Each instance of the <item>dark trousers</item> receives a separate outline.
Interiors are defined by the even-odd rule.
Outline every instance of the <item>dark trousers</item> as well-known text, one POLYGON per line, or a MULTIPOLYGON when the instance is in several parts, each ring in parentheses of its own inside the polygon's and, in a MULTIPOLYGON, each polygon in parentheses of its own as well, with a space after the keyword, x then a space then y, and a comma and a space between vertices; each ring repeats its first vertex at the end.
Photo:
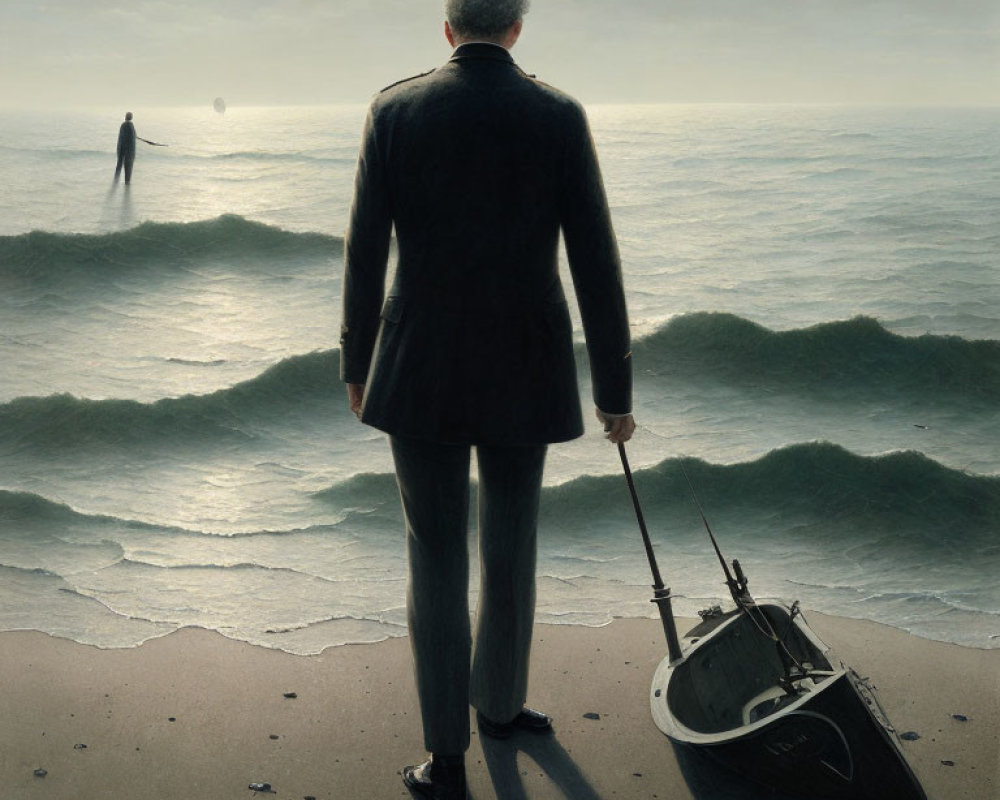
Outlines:
POLYGON ((123 167, 124 167, 126 185, 130 182, 134 161, 134 155, 129 156, 119 156, 117 162, 115 172, 115 180, 118 180, 123 167))
POLYGON ((481 577, 474 648, 468 606, 469 556, 467 544, 470 488, 470 447, 390 437, 405 520, 409 570, 407 614, 426 749, 435 754, 463 753, 470 743, 469 703, 493 721, 509 722, 525 704, 535 601, 535 574, 537 518, 546 447, 476 447, 479 470, 478 530, 481 577))

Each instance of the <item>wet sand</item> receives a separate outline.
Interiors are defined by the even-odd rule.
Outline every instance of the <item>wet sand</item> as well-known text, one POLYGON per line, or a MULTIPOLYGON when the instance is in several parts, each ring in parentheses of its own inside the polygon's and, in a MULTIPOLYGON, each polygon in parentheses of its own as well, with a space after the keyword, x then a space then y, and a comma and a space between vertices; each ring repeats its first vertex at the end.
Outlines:
MULTIPOLYGON (((269 783, 277 798, 331 800, 409 797, 397 773, 424 756, 407 639, 333 648, 309 658, 243 644, 201 629, 185 629, 130 650, 102 650, 32 632, 0 632, 0 771, 4 797, 31 800, 249 798, 251 782, 269 783)), ((759 800, 770 797, 709 764, 677 752, 652 723, 647 700, 650 678, 665 652, 658 620, 619 620, 603 628, 537 625, 529 704, 555 716, 555 736, 518 735, 504 743, 482 738, 475 731, 467 761, 474 800, 598 799, 759 800)), ((845 661, 873 680, 897 730, 916 732, 921 738, 903 743, 906 754, 932 800, 998 800, 1000 790, 1000 650, 984 651, 927 641, 877 624, 809 614, 811 626, 845 661)))

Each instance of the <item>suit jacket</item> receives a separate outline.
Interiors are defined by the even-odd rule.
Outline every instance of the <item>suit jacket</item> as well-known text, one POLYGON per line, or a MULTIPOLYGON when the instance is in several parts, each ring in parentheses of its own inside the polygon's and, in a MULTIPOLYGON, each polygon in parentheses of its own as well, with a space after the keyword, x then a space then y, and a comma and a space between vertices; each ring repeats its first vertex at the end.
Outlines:
POLYGON ((540 444, 576 438, 583 430, 570 318, 558 271, 557 254, 561 230, 584 326, 597 407, 612 414, 631 410, 631 367, 629 333, 618 252, 592 139, 583 109, 575 100, 521 72, 503 47, 477 43, 461 45, 443 67, 389 87, 374 98, 366 120, 345 247, 340 377, 347 382, 367 384, 361 420, 390 434, 446 442, 477 444, 540 444), (393 225, 399 250, 394 282, 385 296, 385 277, 393 225))
POLYGON ((119 134, 117 145, 117 154, 119 158, 134 157, 136 152, 136 134, 134 124, 130 121, 126 121, 121 124, 119 134))

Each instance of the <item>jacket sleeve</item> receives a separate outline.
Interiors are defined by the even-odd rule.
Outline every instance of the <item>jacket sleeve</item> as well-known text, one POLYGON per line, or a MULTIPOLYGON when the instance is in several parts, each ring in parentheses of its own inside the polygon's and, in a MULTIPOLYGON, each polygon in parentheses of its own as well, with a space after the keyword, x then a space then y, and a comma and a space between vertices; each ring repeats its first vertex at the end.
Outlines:
POLYGON ((383 299, 392 223, 385 166, 378 148, 374 111, 370 110, 365 122, 355 181, 354 196, 345 239, 345 268, 342 289, 342 308, 340 377, 346 383, 366 383, 379 325, 380 312, 383 299))
POLYGON ((598 162, 588 123, 582 107, 575 103, 570 106, 572 116, 565 128, 566 137, 563 168, 561 203, 561 222, 568 260, 583 323, 593 384, 593 399, 598 408, 610 414, 623 414, 631 412, 632 376, 630 336, 619 254, 598 162))

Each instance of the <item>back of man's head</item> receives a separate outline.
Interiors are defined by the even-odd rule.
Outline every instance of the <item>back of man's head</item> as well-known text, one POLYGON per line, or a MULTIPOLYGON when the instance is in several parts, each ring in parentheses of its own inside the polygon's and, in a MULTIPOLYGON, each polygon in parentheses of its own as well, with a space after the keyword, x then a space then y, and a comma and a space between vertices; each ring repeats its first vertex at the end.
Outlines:
POLYGON ((133 116, 132 112, 127 112, 125 116, 125 120, 127 121, 131 121, 133 117, 133 116))
POLYGON ((446 0, 445 5, 446 18, 453 32, 464 39, 479 38, 486 40, 496 39, 507 31, 517 22, 521 21, 529 6, 529 0, 446 0))

